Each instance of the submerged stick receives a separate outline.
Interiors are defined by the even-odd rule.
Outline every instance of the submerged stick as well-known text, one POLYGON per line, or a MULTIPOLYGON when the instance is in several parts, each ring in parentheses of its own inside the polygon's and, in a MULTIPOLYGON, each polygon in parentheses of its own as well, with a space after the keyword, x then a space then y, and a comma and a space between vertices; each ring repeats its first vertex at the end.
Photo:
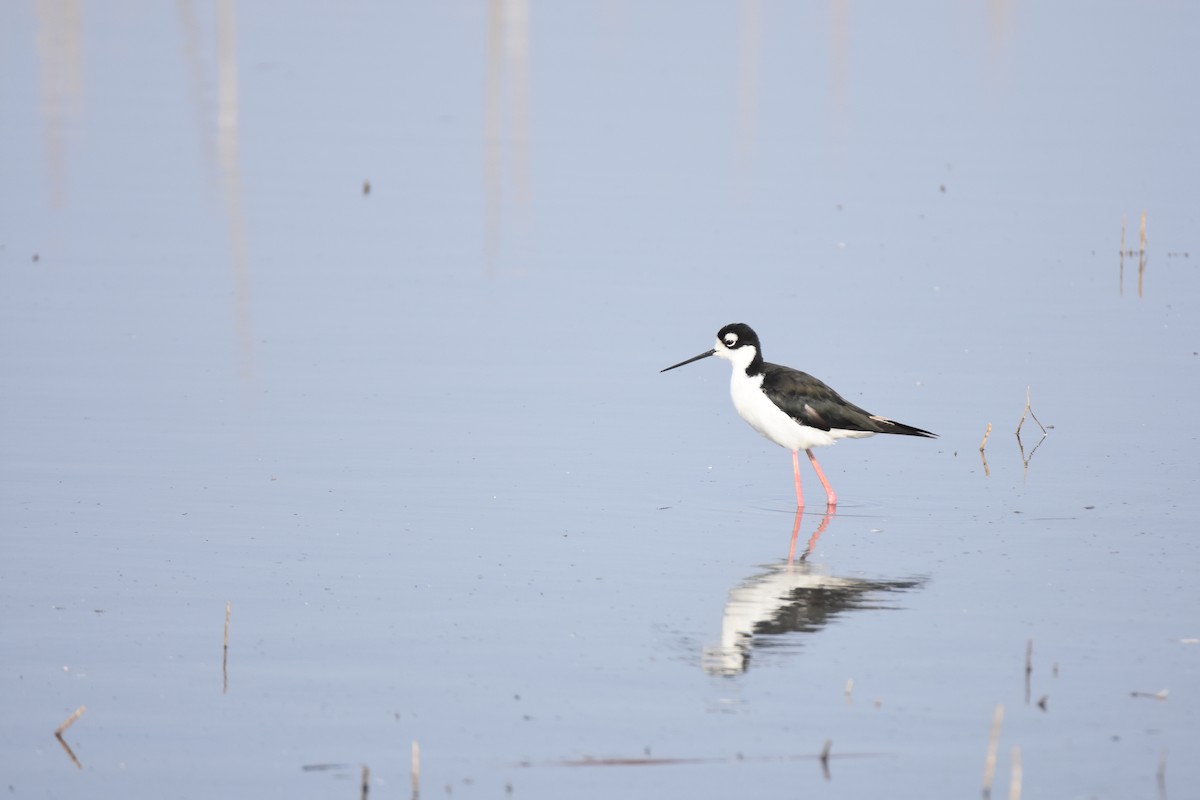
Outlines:
POLYGON ((1034 454, 1048 436, 1048 431, 1037 418, 1031 407, 1031 387, 1027 386, 1027 396, 1026 403, 1016 430, 1016 436, 1026 475, 1031 460, 1034 454), (1031 417, 1041 430, 1042 434, 1040 439, 1026 455, 1021 437, 1021 430, 1027 414, 1031 417))
POLYGON ((86 706, 81 705, 67 718, 61 723, 55 731, 55 735, 59 737, 86 711, 86 706))
POLYGON ((995 769, 999 740, 1004 714, 1004 704, 998 704, 994 711, 992 724, 990 732, 983 778, 982 792, 983 798, 990 798, 995 769))
POLYGON ((829 761, 832 744, 832 739, 826 739, 819 757, 824 777, 827 781, 831 780, 831 774, 829 768, 829 761))
POLYGON ((361 800, 367 800, 369 792, 370 778, 370 772, 368 764, 363 764, 361 774, 361 800))

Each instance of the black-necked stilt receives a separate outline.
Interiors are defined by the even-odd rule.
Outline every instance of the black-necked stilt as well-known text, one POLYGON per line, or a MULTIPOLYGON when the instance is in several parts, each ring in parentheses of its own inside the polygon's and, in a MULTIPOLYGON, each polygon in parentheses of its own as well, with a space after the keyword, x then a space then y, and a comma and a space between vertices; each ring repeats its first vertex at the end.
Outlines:
POLYGON ((740 416, 764 437, 792 451, 795 485, 798 506, 804 506, 799 471, 798 452, 804 449, 826 492, 828 506, 836 507, 836 495, 812 452, 812 447, 830 445, 843 438, 864 438, 880 433, 896 434, 936 438, 936 434, 872 414, 849 402, 823 382, 804 372, 763 361, 758 335, 748 326, 739 322, 723 327, 718 333, 715 348, 662 370, 664 372, 715 355, 732 363, 731 392, 733 403, 740 416))

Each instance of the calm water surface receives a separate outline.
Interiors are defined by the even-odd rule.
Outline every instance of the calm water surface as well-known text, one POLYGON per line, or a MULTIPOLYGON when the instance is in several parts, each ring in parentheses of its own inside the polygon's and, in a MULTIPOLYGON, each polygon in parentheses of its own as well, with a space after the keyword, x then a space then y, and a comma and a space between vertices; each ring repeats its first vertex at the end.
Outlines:
POLYGON ((419 742, 423 797, 867 796, 979 796, 995 708, 1004 707, 994 772, 997 797, 1018 774, 1024 797, 1184 797, 1200 780, 1199 474, 1200 284, 1195 8, 1110 2, 1086 11, 1013 5, 868 7, 593 3, 568 7, 502 2, 354 6, 332 19, 314 5, 279 14, 235 2, 107 9, 67 1, 19 4, 2 11, 0 251, 0 605, 0 771, 12 797, 356 797, 365 763, 373 797, 411 796, 411 747, 419 742), (657 370, 709 347, 718 327, 736 320, 756 326, 767 358, 812 372, 870 410, 940 433, 938 441, 875 437, 819 453, 842 505, 794 515, 789 457, 739 421, 728 400, 728 365, 709 360, 663 376, 657 370), (1046 438, 1030 418, 1014 436, 1028 393, 1046 438), (87 709, 58 741, 53 730, 81 705, 87 709))

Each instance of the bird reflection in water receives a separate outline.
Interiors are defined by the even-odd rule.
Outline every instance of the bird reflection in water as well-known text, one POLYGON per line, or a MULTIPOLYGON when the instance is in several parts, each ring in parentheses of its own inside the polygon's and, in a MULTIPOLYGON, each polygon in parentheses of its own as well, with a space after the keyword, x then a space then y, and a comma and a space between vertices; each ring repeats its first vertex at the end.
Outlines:
POLYGON ((747 671, 753 649, 780 642, 776 637, 786 634, 809 634, 817 632, 847 612, 890 609, 885 595, 921 587, 928 579, 924 577, 875 580, 831 575, 827 567, 807 560, 818 539, 831 522, 834 511, 828 510, 798 559, 795 555, 803 509, 797 509, 787 562, 769 567, 730 590, 723 615, 720 645, 704 649, 702 664, 705 671, 716 675, 735 675, 747 671))

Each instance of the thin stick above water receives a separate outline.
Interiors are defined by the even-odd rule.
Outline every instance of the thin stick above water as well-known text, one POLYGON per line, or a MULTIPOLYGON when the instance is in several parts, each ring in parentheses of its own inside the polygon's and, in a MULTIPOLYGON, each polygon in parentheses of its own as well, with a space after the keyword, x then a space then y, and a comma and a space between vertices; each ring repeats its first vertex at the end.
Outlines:
POLYGON ((86 711, 86 706, 81 705, 61 723, 55 731, 55 735, 61 737, 64 732, 86 711))

